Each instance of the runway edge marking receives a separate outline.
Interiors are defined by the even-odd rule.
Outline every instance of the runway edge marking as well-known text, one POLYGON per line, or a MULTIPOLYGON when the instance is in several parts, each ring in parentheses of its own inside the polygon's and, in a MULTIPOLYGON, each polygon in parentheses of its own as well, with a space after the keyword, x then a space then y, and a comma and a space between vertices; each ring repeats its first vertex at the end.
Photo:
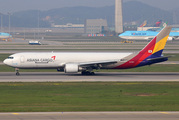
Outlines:
POLYGON ((165 112, 161 112, 160 113, 165 114, 169 114, 171 113, 165 112))
POLYGON ((21 115, 18 113, 11 113, 14 115, 21 115))

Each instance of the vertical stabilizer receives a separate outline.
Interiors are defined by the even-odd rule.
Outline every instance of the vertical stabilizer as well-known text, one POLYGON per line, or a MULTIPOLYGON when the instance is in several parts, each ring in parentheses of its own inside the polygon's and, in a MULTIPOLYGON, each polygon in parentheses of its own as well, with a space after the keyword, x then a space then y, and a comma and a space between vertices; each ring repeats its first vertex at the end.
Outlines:
POLYGON ((166 26, 152 41, 145 47, 141 50, 143 51, 140 51, 140 53, 145 53, 147 52, 151 54, 152 55, 161 56, 162 53, 168 39, 170 32, 172 28, 173 27, 166 26))
POLYGON ((129 59, 131 56, 131 59, 125 63, 115 68, 125 69, 128 68, 140 67, 141 66, 153 64, 158 62, 162 62, 167 60, 169 59, 158 59, 161 58, 162 53, 167 41, 172 28, 173 27, 166 26, 153 40, 149 43, 137 54, 134 53, 134 54, 128 57, 129 59), (156 61, 148 61, 150 58, 150 60, 153 59, 157 59, 156 61))
POLYGON ((147 24, 147 20, 146 20, 139 26, 141 27, 145 27, 147 24))
POLYGON ((160 20, 156 22, 154 26, 155 27, 160 27, 160 26, 162 22, 162 20, 160 20))

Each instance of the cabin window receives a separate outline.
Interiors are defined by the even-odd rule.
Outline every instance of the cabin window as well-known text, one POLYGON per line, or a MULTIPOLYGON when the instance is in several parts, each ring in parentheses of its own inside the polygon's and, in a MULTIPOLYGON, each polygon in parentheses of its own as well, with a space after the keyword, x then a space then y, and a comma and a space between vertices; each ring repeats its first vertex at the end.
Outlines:
POLYGON ((14 59, 14 57, 9 57, 6 59, 14 59))

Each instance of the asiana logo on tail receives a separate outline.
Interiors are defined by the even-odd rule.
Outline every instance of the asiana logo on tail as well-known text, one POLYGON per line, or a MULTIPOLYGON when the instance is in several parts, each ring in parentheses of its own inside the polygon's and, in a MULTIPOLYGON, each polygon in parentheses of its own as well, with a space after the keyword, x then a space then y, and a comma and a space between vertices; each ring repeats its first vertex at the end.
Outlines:
POLYGON ((148 53, 152 53, 153 51, 152 50, 148 50, 148 53))
POLYGON ((51 58, 40 58, 36 59, 30 58, 27 59, 27 62, 33 62, 40 63, 47 62, 45 63, 53 62, 56 58, 56 56, 52 56, 51 58))

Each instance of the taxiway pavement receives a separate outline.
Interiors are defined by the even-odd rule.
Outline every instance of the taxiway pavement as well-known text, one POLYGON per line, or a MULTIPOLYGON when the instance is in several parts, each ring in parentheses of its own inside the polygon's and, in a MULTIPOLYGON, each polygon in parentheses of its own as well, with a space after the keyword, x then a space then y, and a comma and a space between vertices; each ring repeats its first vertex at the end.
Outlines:
POLYGON ((0 113, 0 119, 3 120, 178 120, 179 118, 179 112, 35 112, 33 113, 0 113))
POLYGON ((160 81, 158 82, 164 81, 168 81, 170 82, 175 81, 179 81, 179 74, 178 72, 174 73, 164 72, 151 72, 147 73, 141 72, 125 72, 127 73, 121 72, 115 72, 101 73, 96 73, 96 75, 92 76, 91 75, 87 76, 81 75, 80 73, 76 74, 68 74, 56 72, 22 72, 21 71, 20 76, 16 76, 15 73, 16 72, 1 72, 0 75, 0 82, 99 82, 138 82, 136 81, 141 82, 160 81))

